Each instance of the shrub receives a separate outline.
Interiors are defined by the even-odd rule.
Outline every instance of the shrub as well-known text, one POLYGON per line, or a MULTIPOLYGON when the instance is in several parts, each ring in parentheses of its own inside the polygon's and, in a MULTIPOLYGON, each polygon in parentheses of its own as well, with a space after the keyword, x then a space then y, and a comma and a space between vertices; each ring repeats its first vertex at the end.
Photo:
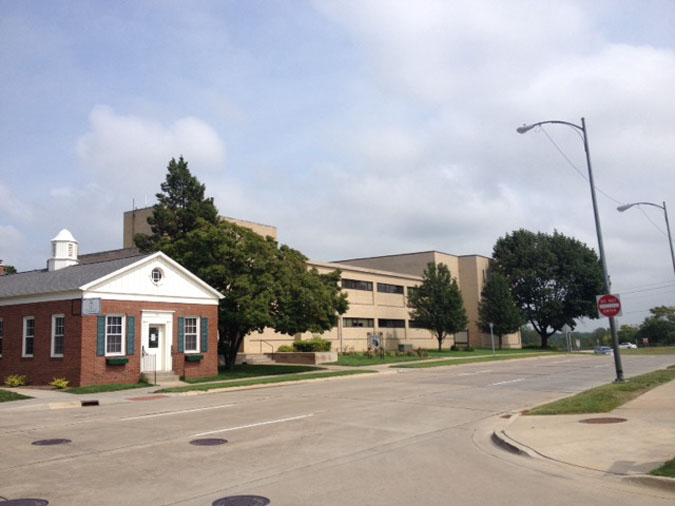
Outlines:
POLYGON ((471 352, 475 351, 473 347, 469 346, 465 346, 463 349, 463 351, 467 352, 471 352))
POLYGON ((411 349, 410 349, 406 351, 406 355, 410 357, 415 355, 415 351, 411 349))
POLYGON ((301 352, 319 352, 330 351, 331 347, 331 342, 327 340, 316 338, 310 340, 304 341, 298 341, 293 343, 293 347, 294 351, 301 352))
POLYGON ((428 355, 427 351, 420 347, 419 347, 415 350, 415 354, 419 357, 427 357, 428 355))
POLYGON ((10 387, 16 387, 23 386, 27 384, 27 379, 26 375, 20 375, 15 374, 8 376, 5 380, 5 384, 10 387))
POLYGON ((50 385, 55 387, 58 389, 62 389, 67 387, 69 383, 68 379, 62 378, 53 378, 53 381, 49 383, 50 385))
POLYGON ((294 350, 293 346, 287 345, 282 345, 278 347, 276 351, 279 352, 283 353, 284 352, 293 352, 294 350))
POLYGON ((453 344, 450 349, 452 351, 459 351, 459 348, 457 344, 453 344))

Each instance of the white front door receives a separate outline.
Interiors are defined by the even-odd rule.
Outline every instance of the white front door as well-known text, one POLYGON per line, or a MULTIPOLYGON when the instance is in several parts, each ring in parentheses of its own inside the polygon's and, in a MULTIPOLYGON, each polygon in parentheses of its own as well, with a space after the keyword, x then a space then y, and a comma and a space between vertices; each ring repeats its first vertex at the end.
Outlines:
POLYGON ((151 324, 147 328, 147 332, 144 333, 142 341, 142 351, 143 355, 142 366, 142 372, 151 372, 155 370, 160 371, 166 370, 165 365, 166 342, 165 333, 165 325, 151 324))

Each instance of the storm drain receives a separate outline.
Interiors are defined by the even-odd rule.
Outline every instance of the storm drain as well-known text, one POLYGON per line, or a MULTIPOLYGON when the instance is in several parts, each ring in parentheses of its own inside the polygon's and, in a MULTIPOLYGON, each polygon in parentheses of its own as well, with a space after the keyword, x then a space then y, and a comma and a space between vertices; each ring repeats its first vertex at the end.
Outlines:
POLYGON ((190 441, 190 444, 197 446, 212 446, 221 445, 227 443, 227 439, 215 438, 203 438, 201 439, 197 439, 190 441))
POLYGON ((610 417, 599 417, 597 418, 592 418, 580 420, 579 423, 594 424, 605 424, 620 423, 628 421, 624 418, 610 417))
POLYGON ((218 499, 212 503, 212 506, 265 506, 270 504, 270 500, 266 497, 251 495, 241 495, 237 496, 231 496, 218 499))
MULTIPOLYGON (((71 443, 71 440, 67 439, 43 439, 45 440, 40 440, 32 442, 32 445, 39 446, 48 446, 66 444, 71 443)), ((1 504, 6 504, 4 503, 0 503, 1 504)), ((27 500, 31 500, 33 499, 29 499, 27 500)))
POLYGON ((0 501, 0 506, 46 506, 50 503, 47 500, 30 498, 24 499, 16 499, 12 500, 0 501))

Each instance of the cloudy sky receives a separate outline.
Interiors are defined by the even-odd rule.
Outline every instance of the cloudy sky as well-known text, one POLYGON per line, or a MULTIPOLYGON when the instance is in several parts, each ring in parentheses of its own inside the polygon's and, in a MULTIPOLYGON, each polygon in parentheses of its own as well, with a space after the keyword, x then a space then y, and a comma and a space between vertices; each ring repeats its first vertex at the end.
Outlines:
MULTIPOLYGON (((623 323, 640 322, 653 305, 675 305, 675 277, 670 259, 663 211, 647 207, 617 213, 619 203, 646 201, 670 204, 675 222, 675 4, 672 0, 518 1, 351 0, 337 1, 38 1, 0 0, 0 258, 22 270, 44 267, 51 239, 64 226, 76 236, 84 253, 122 247, 122 212, 153 203, 171 157, 183 155, 215 201, 221 214, 278 226, 280 240, 321 261, 436 249, 447 253, 490 255, 496 239, 518 228, 571 235, 598 250, 582 141, 573 129, 553 124, 518 136, 514 128, 525 123, 556 119, 577 123, 586 118, 609 272, 624 305, 623 323)), ((593 328, 607 320, 584 324, 593 328)))

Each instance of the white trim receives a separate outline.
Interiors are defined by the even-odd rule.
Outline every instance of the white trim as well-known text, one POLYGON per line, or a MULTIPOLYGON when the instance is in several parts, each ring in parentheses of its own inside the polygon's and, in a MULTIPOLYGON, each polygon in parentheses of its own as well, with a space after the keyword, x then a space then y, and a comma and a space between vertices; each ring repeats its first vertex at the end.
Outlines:
POLYGON ((45 294, 39 294, 2 298, 0 300, 0 306, 9 306, 23 304, 27 304, 57 301, 65 301, 79 299, 83 296, 80 291, 68 291, 66 292, 57 292, 45 294))
POLYGON ((166 262, 171 266, 212 294, 219 299, 224 298, 224 296, 205 282, 175 261, 160 251, 159 251, 102 277, 85 284, 80 287, 81 290, 90 290, 96 286, 117 276, 124 273, 135 269, 158 258, 166 262))
POLYGON ((171 349, 173 344, 174 328, 173 324, 175 311, 157 310, 141 310, 141 349, 148 344, 150 326, 158 326, 163 327, 164 339, 159 342, 162 349, 162 361, 156 363, 157 371, 172 371, 173 367, 173 361, 171 353, 171 349))
POLYGON ((56 333, 55 335, 56 325, 56 318, 64 318, 64 326, 63 330, 64 332, 63 336, 64 342, 64 349, 65 347, 65 314, 53 314, 51 320, 51 338, 50 357, 55 358, 62 358, 64 355, 64 353, 56 354, 55 351, 55 341, 56 333))
POLYGON ((35 336, 35 316, 23 316, 22 337, 22 358, 34 358, 35 336), (27 322, 30 320, 34 321, 33 322, 33 333, 32 337, 33 341, 33 351, 30 355, 26 353, 27 326, 27 322))
POLYGON ((111 313, 104 315, 104 356, 109 356, 113 357, 125 355, 126 339, 126 314, 111 313), (121 352, 108 352, 108 324, 107 322, 109 317, 121 317, 121 352))
POLYGON ((201 326, 201 317, 197 316, 185 316, 183 320, 183 326, 184 354, 195 354, 200 353, 201 343, 201 332, 200 334, 201 326), (186 339, 187 335, 185 330, 186 326, 186 319, 191 318, 195 319, 196 323, 195 339, 196 343, 196 349, 192 350, 188 350, 186 345, 187 341, 186 339))
POLYGON ((218 300, 211 298, 193 298, 173 296, 160 296, 144 294, 123 294, 117 293, 91 292, 87 295, 90 297, 94 296, 99 297, 103 300, 132 301, 141 302, 157 302, 172 303, 187 304, 210 305, 214 306, 218 305, 218 300))

